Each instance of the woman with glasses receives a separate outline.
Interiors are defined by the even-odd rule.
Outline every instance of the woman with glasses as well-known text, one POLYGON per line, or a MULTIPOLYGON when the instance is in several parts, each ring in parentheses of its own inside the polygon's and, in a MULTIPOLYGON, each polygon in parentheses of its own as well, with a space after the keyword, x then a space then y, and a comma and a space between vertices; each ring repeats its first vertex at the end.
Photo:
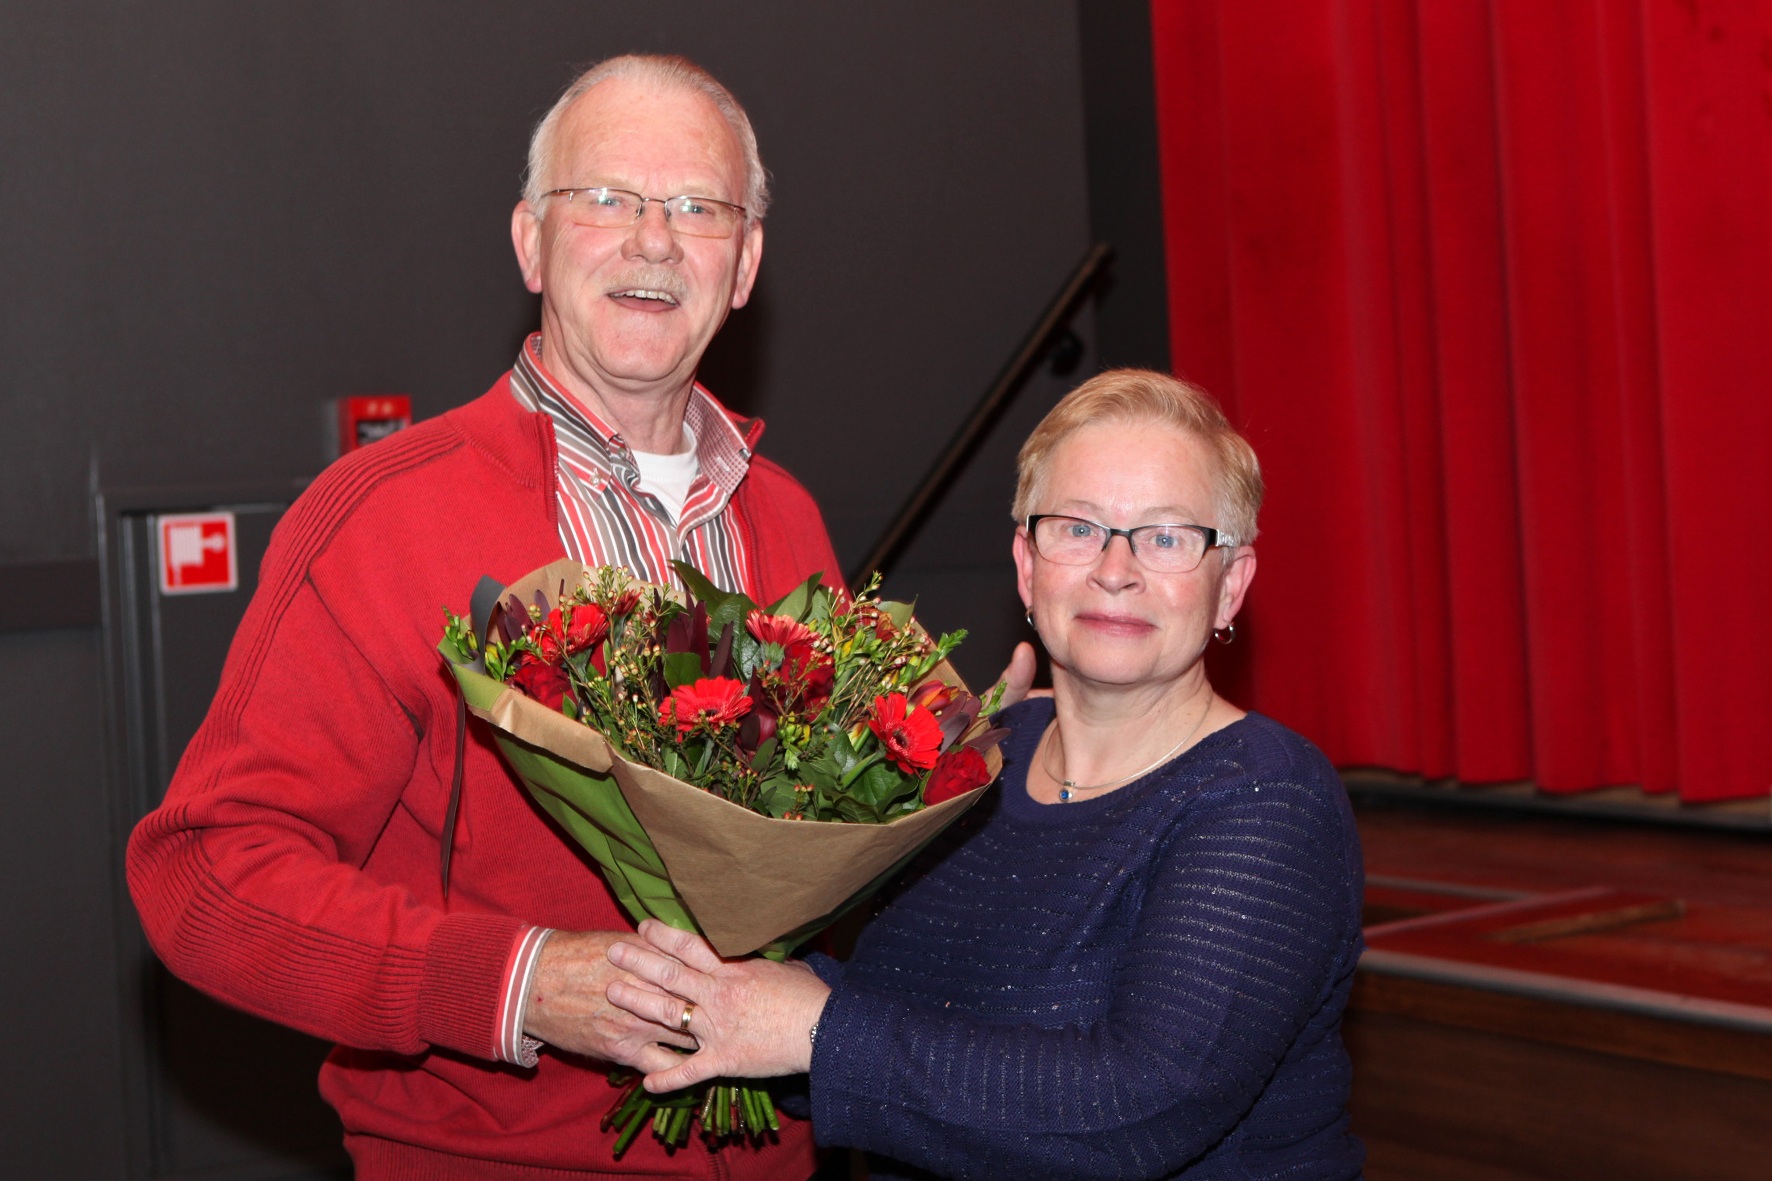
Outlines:
POLYGON ((1361 862, 1341 782, 1320 752, 1296 734, 1217 695, 1203 664, 1210 643, 1228 643, 1257 565, 1252 543, 1263 486, 1253 451, 1203 392, 1156 372, 1111 371, 1086 382, 1058 404, 1021 448, 1013 548, 1022 599, 1052 662, 1053 694, 1008 709, 1002 783, 920 859, 865 930, 847 964, 814 954, 803 965, 720 960, 701 939, 651 922, 610 957, 653 986, 612 985, 611 1001, 699 1043, 688 1057, 654 1044, 635 1063, 658 1091, 713 1077, 808 1073, 816 1138, 874 1153, 873 1177, 1357 1178, 1364 1153, 1346 1125, 1350 1070, 1338 1028, 1360 948, 1361 862))

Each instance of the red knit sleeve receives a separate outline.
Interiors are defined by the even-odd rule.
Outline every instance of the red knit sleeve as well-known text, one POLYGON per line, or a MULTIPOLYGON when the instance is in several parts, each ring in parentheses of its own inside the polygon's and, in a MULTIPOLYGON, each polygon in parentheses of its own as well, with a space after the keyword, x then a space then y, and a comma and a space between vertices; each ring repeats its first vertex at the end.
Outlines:
POLYGON ((527 922, 496 914, 446 914, 398 883, 419 868, 387 862, 377 844, 396 819, 421 750, 419 724, 345 635, 304 578, 266 576, 231 651, 215 703, 182 761, 163 804, 137 826, 127 854, 128 882, 153 947, 176 975, 242 1009, 346 1045, 411 1054, 438 1045, 492 1058, 505 972, 527 922))

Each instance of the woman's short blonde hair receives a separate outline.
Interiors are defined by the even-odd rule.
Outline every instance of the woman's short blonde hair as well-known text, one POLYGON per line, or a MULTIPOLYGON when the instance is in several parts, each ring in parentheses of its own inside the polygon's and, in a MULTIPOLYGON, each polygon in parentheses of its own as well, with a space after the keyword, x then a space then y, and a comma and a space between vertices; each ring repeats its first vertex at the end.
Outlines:
POLYGON ((1018 459, 1018 482, 1012 511, 1019 522, 1038 510, 1047 471, 1057 446, 1079 428, 1099 423, 1162 424, 1182 430, 1201 442, 1216 461, 1213 476, 1218 521, 1206 523, 1226 535, 1220 545, 1248 545, 1254 541, 1264 489, 1258 461, 1252 447, 1230 423, 1212 397, 1199 387, 1152 370, 1118 369, 1101 373, 1070 392, 1044 418, 1022 446, 1018 459))

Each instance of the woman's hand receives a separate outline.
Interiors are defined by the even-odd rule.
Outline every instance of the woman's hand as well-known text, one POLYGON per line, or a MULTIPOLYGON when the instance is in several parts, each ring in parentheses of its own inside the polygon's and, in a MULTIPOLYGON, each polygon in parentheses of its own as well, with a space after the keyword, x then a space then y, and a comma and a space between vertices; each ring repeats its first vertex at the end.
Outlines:
POLYGON ((655 1093, 677 1090, 714 1077, 758 1078, 806 1072, 811 1064, 811 1032, 831 991, 810 969, 799 963, 776 963, 762 959, 722 960, 702 938, 649 919, 638 930, 645 942, 623 941, 610 946, 608 960, 645 983, 611 982, 606 993, 611 1004, 674 1032, 680 1030, 687 1003, 692 1005, 687 1030, 701 1048, 687 1057, 653 1044, 631 1063, 646 1072, 645 1089, 655 1093))
MULTIPOLYGON (((1052 697, 1052 689, 1033 689, 1032 685, 1037 669, 1037 659, 1033 646, 1024 640, 1017 644, 1007 665, 999 679, 1004 690, 998 704, 998 710, 1004 710, 1029 697, 1052 697)), ((988 699, 991 694, 987 691, 983 696, 988 699)))

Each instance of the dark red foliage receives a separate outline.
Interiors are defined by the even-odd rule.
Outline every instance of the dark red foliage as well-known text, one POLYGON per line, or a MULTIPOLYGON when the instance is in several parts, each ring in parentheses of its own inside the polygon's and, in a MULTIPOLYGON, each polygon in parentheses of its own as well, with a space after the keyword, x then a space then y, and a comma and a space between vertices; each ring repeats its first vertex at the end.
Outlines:
POLYGON ((754 707, 741 721, 737 740, 739 748, 749 754, 754 754, 761 745, 775 735, 778 729, 778 714, 767 702, 754 699, 754 707))

